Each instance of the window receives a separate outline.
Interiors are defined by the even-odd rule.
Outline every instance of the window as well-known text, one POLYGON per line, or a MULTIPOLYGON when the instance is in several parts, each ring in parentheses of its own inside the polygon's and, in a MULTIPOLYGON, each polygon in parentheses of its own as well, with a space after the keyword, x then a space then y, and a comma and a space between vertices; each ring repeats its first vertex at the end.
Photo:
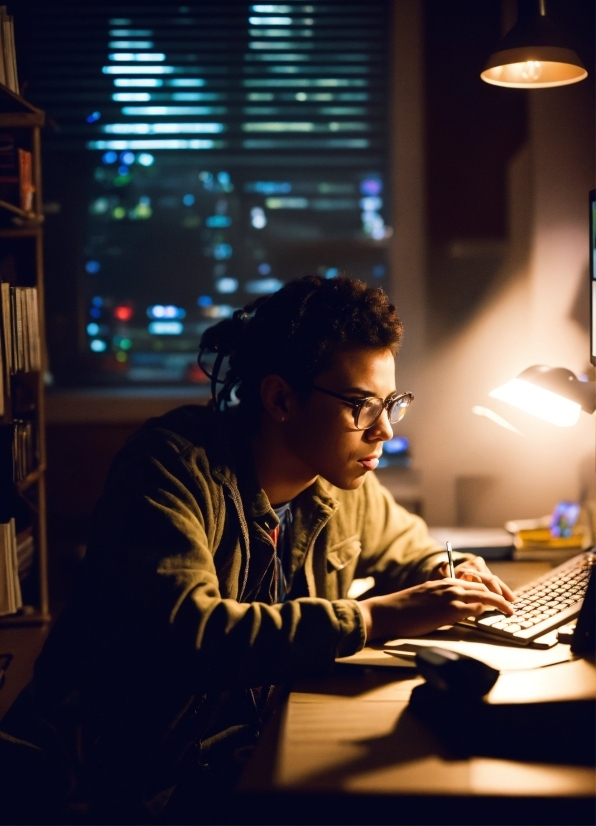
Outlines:
POLYGON ((43 10, 37 15, 29 97, 60 125, 46 140, 47 156, 63 166, 69 153, 85 153, 88 162, 80 196, 85 217, 78 257, 79 312, 85 316, 78 345, 87 365, 86 379, 128 384, 206 381, 195 360, 202 330, 259 295, 276 290, 287 280, 314 272, 331 278, 342 272, 382 286, 387 284, 387 64, 388 1, 370 0, 366 3, 201 4, 196 6, 79 4, 61 15, 43 10))

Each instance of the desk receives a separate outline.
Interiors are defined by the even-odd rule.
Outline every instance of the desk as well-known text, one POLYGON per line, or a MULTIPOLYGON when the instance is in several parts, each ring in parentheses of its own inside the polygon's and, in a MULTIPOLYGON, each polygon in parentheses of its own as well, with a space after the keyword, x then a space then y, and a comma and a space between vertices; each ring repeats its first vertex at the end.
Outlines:
MULTIPOLYGON (((594 823, 595 780, 593 767, 525 762, 484 757, 460 759, 448 753, 438 738, 407 709, 411 690, 423 681, 409 670, 347 672, 343 670, 323 680, 297 682, 286 703, 267 728, 242 779, 240 789, 244 815, 252 813, 245 822, 282 823, 594 823)), ((524 563, 525 581, 544 572, 544 564, 524 563)), ((508 578, 502 564, 492 567, 519 587, 520 568, 508 578)))

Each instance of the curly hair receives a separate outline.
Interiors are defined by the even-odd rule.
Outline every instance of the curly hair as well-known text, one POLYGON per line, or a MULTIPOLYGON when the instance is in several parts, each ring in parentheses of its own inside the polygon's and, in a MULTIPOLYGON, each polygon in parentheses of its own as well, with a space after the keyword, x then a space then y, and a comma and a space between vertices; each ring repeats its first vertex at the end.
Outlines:
POLYGON ((212 377, 212 391, 217 408, 229 400, 233 389, 246 414, 257 414, 261 410, 260 387, 263 378, 269 374, 277 374, 284 378, 297 393, 306 396, 316 376, 328 370, 336 352, 345 346, 354 345, 390 349, 395 355, 401 341, 403 329, 395 307, 381 288, 371 288, 361 281, 342 276, 328 280, 315 276, 307 276, 288 283, 277 292, 257 300, 227 319, 206 330, 201 339, 199 362, 205 352, 217 353, 217 358, 212 377), (217 375, 224 357, 228 357, 228 368, 221 391, 216 392, 217 375))

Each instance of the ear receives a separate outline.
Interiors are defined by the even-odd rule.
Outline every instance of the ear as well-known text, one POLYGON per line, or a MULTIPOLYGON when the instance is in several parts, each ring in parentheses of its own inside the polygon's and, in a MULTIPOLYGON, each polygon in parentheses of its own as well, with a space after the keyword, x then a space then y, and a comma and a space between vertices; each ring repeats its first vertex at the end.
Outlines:
POLYGON ((261 400, 265 411, 275 422, 283 422, 290 419, 296 406, 296 397, 295 393, 288 383, 281 377, 275 374, 271 374, 264 377, 261 383, 260 390, 261 400))

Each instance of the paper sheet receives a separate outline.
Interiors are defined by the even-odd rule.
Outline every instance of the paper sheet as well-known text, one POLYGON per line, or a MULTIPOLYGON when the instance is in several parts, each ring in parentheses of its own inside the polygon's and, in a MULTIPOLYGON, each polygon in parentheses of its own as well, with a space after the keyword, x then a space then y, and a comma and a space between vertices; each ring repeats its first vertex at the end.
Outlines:
POLYGON ((477 659, 502 672, 534 669, 569 661, 572 657, 569 646, 560 644, 550 649, 536 649, 508 646, 498 644, 473 642, 465 640, 402 639, 398 639, 384 643, 384 649, 397 653, 412 653, 422 647, 435 646, 466 655, 477 659))

